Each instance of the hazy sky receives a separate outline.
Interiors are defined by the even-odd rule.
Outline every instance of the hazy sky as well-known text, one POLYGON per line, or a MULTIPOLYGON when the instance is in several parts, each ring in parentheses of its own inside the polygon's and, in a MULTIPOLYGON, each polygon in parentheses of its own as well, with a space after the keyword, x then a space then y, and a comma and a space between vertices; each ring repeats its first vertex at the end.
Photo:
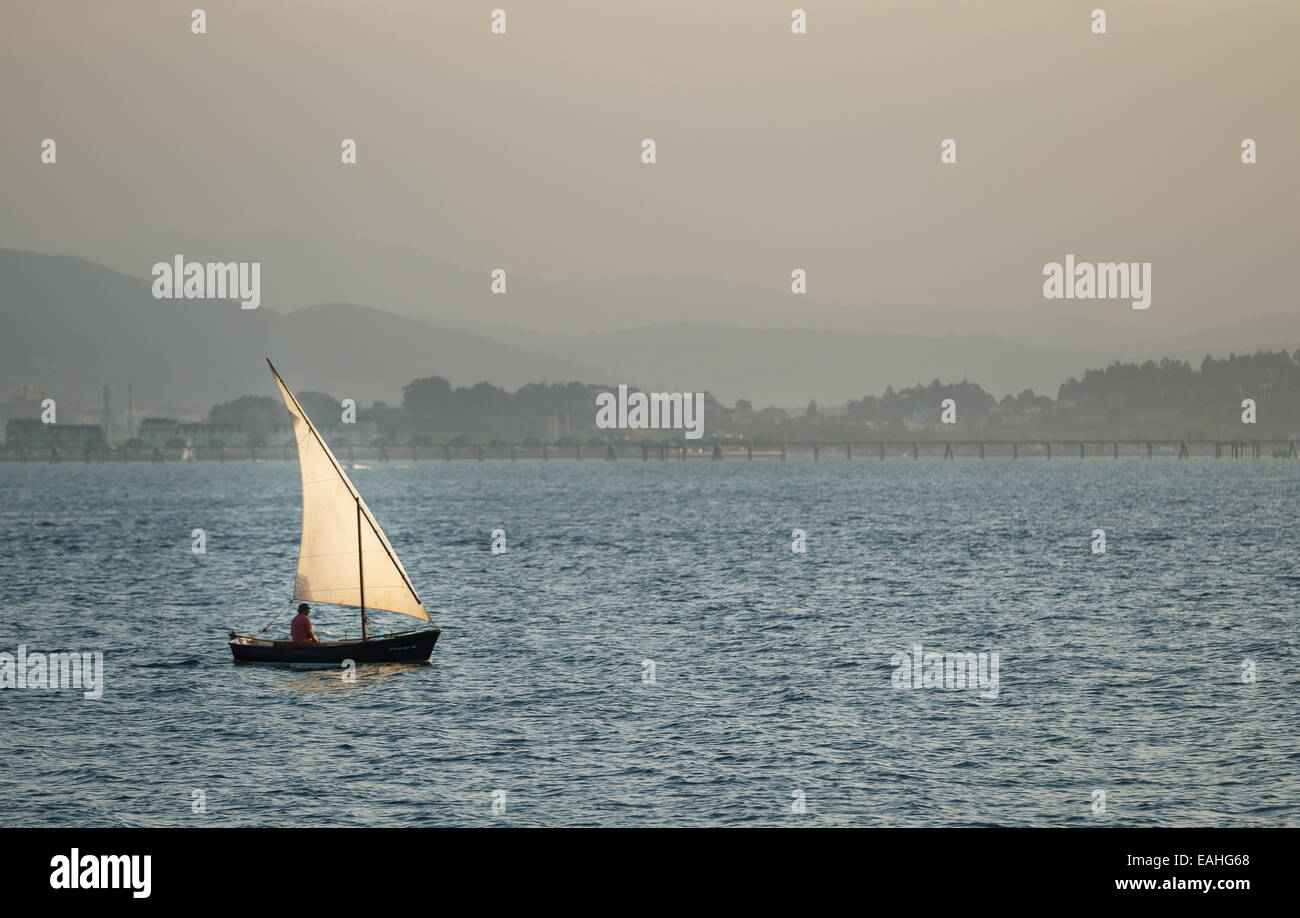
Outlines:
POLYGON ((847 303, 902 302, 1080 312, 1189 329, 1247 315, 1300 311, 1292 277, 1300 187, 1296 170, 1300 5, 1294 0, 1085 0, 805 2, 809 33, 790 34, 791 0, 387 2, 206 2, 207 35, 190 33, 190 3, 5 1, 0 7, 0 211, 0 246, 75 255, 84 236, 162 226, 189 230, 285 229, 409 247, 470 268, 499 266, 552 279, 594 275, 698 275, 787 290, 791 267, 808 269, 810 295, 847 303), (1153 307, 1130 315, 1126 303, 1044 301, 1041 269, 1068 253, 1090 261, 1152 261, 1153 307), (642 166, 639 143, 648 136, 658 143, 658 164, 642 166), (358 165, 339 163, 341 139, 358 140, 358 165), (508 35, 489 34, 490 10, 507 10, 508 35), (58 141, 58 166, 39 164, 40 142, 58 141), (1257 140, 1259 164, 1242 166, 1239 143, 1257 140), (958 164, 938 162, 943 138, 958 141, 958 164), (1090 11, 1107 10, 1108 35, 1091 34, 1090 11))

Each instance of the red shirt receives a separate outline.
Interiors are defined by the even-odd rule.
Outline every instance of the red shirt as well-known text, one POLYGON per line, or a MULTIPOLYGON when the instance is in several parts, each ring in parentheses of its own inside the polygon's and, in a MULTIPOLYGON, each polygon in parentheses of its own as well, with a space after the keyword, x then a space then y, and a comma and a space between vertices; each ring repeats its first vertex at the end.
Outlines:
POLYGON ((299 612, 291 621, 291 640, 294 642, 309 642, 312 638, 312 628, 308 615, 299 612))

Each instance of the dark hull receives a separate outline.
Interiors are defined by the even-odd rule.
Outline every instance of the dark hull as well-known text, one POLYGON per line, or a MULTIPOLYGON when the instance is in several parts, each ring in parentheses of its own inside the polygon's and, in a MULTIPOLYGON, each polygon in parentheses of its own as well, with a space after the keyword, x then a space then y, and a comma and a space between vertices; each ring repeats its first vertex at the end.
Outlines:
POLYGON ((355 663, 403 663, 424 662, 429 659, 441 629, 432 629, 407 632, 364 641, 359 640, 315 643, 301 643, 268 641, 231 634, 230 647, 236 662, 246 662, 338 666, 349 660, 355 663))

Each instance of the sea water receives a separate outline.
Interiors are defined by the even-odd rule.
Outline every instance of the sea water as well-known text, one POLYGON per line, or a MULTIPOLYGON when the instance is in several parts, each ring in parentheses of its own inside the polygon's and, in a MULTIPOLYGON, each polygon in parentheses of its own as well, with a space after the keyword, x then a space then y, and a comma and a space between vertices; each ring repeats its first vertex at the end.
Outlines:
MULTIPOLYGON (((103 653, 101 697, 69 688, 0 688, 0 823, 11 826, 446 825, 1300 825, 1300 568, 1300 461, 1022 461, 567 461, 378 463, 353 475, 442 632, 431 663, 306 672, 232 663, 227 632, 287 634, 301 510, 296 463, 0 464, 0 652, 103 653), (997 691, 899 679, 896 658, 917 648, 947 655, 997 655, 997 691)), ((319 607, 312 617, 323 638, 359 631, 356 612, 319 607)), ((374 613, 375 631, 419 623, 374 613)))

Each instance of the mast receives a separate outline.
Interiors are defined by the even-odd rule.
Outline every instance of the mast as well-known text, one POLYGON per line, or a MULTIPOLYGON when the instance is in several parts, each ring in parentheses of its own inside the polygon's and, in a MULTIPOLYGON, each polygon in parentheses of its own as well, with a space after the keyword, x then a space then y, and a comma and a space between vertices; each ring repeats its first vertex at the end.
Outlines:
POLYGON ((356 504, 357 514, 357 537, 361 616, 362 640, 367 641, 367 619, 365 605, 364 580, 364 568, 362 548, 362 531, 361 527, 362 517, 360 500, 358 496, 356 504))

